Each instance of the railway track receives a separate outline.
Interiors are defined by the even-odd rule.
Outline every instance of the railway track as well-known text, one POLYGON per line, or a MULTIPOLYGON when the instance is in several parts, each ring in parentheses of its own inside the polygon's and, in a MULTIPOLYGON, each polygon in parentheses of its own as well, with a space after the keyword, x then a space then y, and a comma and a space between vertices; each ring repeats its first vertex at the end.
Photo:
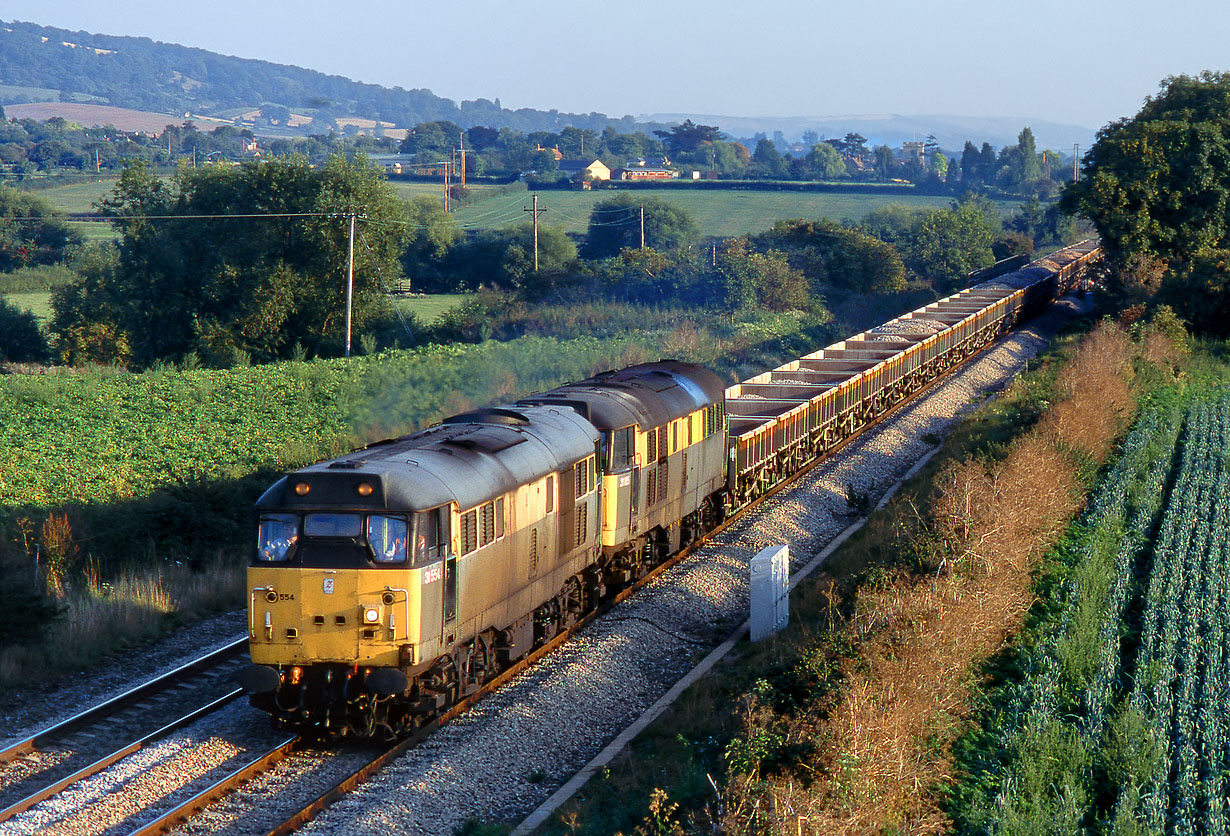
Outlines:
POLYGON ((245 662, 246 638, 236 641, 0 750, 0 824, 119 762, 157 740, 217 710, 243 694, 231 681, 232 674, 245 662))
MULTIPOLYGON (((863 427, 857 434, 848 438, 747 505, 700 540, 653 569, 637 583, 502 674, 411 737, 378 753, 367 762, 264 833, 277 834, 293 832, 433 732, 567 642, 574 634, 692 554, 694 550, 742 520, 747 513, 798 482, 823 461, 828 461, 848 446, 913 403, 952 375, 945 374, 863 427)), ((50 754, 55 767, 40 772, 60 775, 38 791, 44 799, 140 749, 144 744, 195 719, 186 714, 149 731, 143 735, 88 762, 74 759, 83 745, 72 746, 82 737, 96 739, 101 735, 86 717, 107 707, 109 703, 24 740, 0 753, 0 764, 50 754)), ((288 735, 269 748, 227 764, 224 775, 167 810, 128 832, 146 834, 164 832, 286 757, 300 742, 288 735)), ((6 807, 9 798, 18 796, 26 780, 5 782, 6 767, 0 768, 0 822, 39 803, 40 798, 29 802, 22 796, 6 807)), ((142 699, 156 702, 156 689, 142 697, 132 697, 127 707, 144 705, 142 699)), ((217 698, 220 705, 240 695, 239 689, 232 688, 217 698)), ((236 659, 241 659, 243 641, 233 644, 236 659)), ((174 690, 171 685, 161 691, 174 690)), ((125 710, 117 704, 115 711, 125 710)))
MULTIPOLYGON (((330 806, 380 771, 383 767, 419 744, 438 728, 465 713, 479 702, 562 646, 582 630, 709 543, 743 520, 750 513, 805 479, 809 473, 926 395, 983 352, 977 352, 939 377, 929 382, 909 397, 899 402, 827 451, 784 479, 744 506, 702 537, 652 569, 632 585, 497 676, 432 723, 374 755, 363 765, 330 786, 276 825, 260 832, 267 836, 287 836, 305 825, 330 806)), ((140 831, 144 835, 161 831, 140 831)))

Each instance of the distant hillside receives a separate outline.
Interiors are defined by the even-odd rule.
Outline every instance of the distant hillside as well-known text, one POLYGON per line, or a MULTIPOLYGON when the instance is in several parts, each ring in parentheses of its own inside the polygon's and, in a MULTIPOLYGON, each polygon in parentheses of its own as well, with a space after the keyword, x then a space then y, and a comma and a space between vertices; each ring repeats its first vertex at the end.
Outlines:
POLYGON ((187 113, 221 116, 221 112, 267 107, 274 113, 281 107, 313 116, 317 124, 343 123, 348 116, 409 127, 424 121, 451 120, 464 127, 479 125, 514 128, 523 131, 557 131, 569 125, 598 130, 613 124, 623 133, 639 127, 632 118, 612 119, 602 114, 572 114, 529 109, 509 110, 486 98, 456 103, 424 89, 384 88, 302 68, 228 56, 143 38, 90 34, 25 23, 0 21, 0 105, 44 101, 57 96, 61 101, 106 105, 182 117, 187 113))
POLYGON ((796 140, 804 131, 813 130, 823 138, 843 137, 847 132, 856 132, 866 137, 872 146, 882 144, 898 147, 902 141, 923 139, 933 133, 943 149, 959 152, 967 140, 980 144, 987 141, 997 148, 1017 143, 1020 130, 1027 125, 1034 131, 1038 148, 1070 153, 1075 142, 1085 150, 1092 144, 1095 131, 1086 127, 1056 123, 1047 120, 1023 116, 1005 117, 981 117, 950 115, 863 115, 804 117, 736 117, 698 114, 660 113, 640 116, 643 121, 677 123, 689 118, 697 123, 715 125, 734 138, 749 137, 761 132, 772 137, 774 131, 782 131, 788 140, 796 140))

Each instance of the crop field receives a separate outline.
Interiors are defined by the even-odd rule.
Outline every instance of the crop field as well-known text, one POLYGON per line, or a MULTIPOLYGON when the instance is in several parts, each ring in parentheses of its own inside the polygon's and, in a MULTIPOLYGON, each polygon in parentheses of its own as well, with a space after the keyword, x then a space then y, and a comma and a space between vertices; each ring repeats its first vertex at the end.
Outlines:
POLYGON ((1074 832, 1176 834, 1227 833, 1227 780, 1230 775, 1230 652, 1230 471, 1230 388, 1219 386, 1200 392, 1187 401, 1160 404, 1140 418, 1067 545, 1063 559, 1070 573, 1047 601, 1055 615, 1020 662, 1025 676, 1005 688, 970 758, 972 780, 958 796, 957 816, 973 829, 991 833, 1074 832))
MULTIPOLYGON (((695 219, 702 235, 728 237, 763 231, 779 219, 798 218, 858 221, 870 212, 894 203, 925 209, 947 208, 953 200, 949 197, 802 192, 645 189, 630 194, 667 201, 689 212, 695 219)), ((574 233, 585 233, 591 208, 597 202, 615 196, 615 191, 550 191, 539 193, 539 208, 544 209, 539 222, 574 233)), ((530 194, 499 195, 460 209, 455 214, 459 223, 468 228, 496 228, 523 222, 529 217, 524 208, 529 205, 530 194)), ((1001 201, 996 204, 1005 215, 1016 207, 1013 202, 1001 201)))

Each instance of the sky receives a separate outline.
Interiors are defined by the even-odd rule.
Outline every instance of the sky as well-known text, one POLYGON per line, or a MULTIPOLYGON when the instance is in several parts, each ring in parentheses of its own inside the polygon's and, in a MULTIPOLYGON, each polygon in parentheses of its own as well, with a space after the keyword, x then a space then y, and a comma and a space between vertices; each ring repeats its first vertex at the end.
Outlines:
POLYGON ((618 3, 526 3, 507 0, 357 5, 319 0, 216 5, 139 0, 0 0, 0 20, 19 20, 90 33, 141 36, 230 55, 295 65, 389 87, 424 88, 451 99, 498 99, 504 107, 637 116, 659 113, 764 116, 923 114, 1030 117, 1092 128, 1134 113, 1167 75, 1230 69, 1230 4, 1222 0, 1171 0, 1161 13, 1155 0, 1036 0, 1032 2, 883 0, 875 4, 785 0, 766 6, 747 0, 624 0, 618 3))

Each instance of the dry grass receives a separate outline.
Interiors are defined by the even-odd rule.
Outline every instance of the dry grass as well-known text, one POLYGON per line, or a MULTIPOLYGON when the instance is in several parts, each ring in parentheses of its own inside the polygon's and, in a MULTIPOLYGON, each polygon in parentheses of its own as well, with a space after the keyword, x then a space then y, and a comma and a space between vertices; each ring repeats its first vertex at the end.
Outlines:
POLYGON ((1065 396, 1049 410, 1040 423, 1040 432, 1052 435, 1056 441, 1100 464, 1105 461, 1134 407, 1134 399, 1131 388, 1131 365, 1134 349, 1130 338, 1124 330, 1112 324, 1103 323, 1082 342, 1072 360, 1059 375, 1058 389, 1065 396))
POLYGON ((161 636, 171 624, 185 622, 238 606, 242 602, 246 570, 244 562, 219 558, 203 571, 193 571, 181 565, 123 575, 111 582, 101 581, 95 571, 88 570, 72 584, 53 586, 50 576, 45 581, 55 592, 55 601, 64 613, 49 623, 36 642, 5 646, 0 652, 0 690, 21 687, 99 661, 133 645, 161 636))
MULTIPOLYGON (((1013 442, 996 462, 970 459, 950 464, 937 476, 929 526, 945 557, 935 572, 923 576, 904 574, 859 592, 850 627, 860 650, 844 668, 845 690, 826 717, 803 711, 790 719, 789 737, 823 741, 813 783, 797 770, 761 782, 759 775, 734 777, 728 787, 727 832, 788 834, 946 833, 953 825, 940 807, 936 785, 951 780, 951 743, 966 716, 978 666, 1018 633, 1033 602, 1033 573, 1042 555, 1052 547, 1083 503, 1080 471, 1087 461, 1104 462, 1135 408, 1131 384, 1134 346, 1122 329, 1108 324, 1087 335, 1057 380, 1059 397, 1033 429, 1013 442)), ((749 711, 744 732, 751 735, 766 719, 749 711)))

